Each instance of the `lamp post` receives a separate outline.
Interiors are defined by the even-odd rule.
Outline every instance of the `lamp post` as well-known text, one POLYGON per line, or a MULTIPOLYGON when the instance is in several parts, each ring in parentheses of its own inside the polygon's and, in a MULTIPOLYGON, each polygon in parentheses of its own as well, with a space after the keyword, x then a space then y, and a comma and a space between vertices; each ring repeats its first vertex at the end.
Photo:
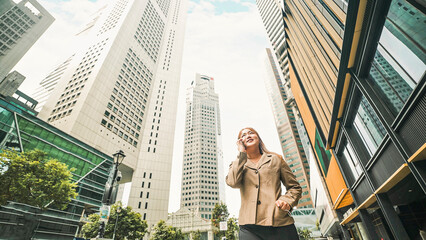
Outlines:
POLYGON ((115 240, 115 237, 117 226, 119 213, 121 212, 121 207, 119 207, 121 206, 117 207, 116 212, 116 220, 114 228, 113 236, 113 240, 115 240))
POLYGON ((115 196, 113 200, 112 197, 112 193, 114 190, 114 186, 117 181, 118 172, 118 168, 119 166, 123 161, 125 157, 124 151, 120 150, 113 154, 114 160, 114 162, 107 181, 104 194, 102 201, 103 205, 102 208, 106 208, 107 213, 104 219, 102 217, 102 213, 101 216, 101 220, 102 220, 100 228, 98 233, 98 237, 103 237, 104 230, 107 219, 109 215, 109 206, 115 202, 115 196), (113 173, 112 178, 111 177, 111 173, 113 173))
POLYGON ((114 188, 114 186, 117 180, 118 172, 118 168, 119 166, 123 161, 125 157, 124 151, 120 150, 113 154, 114 159, 114 163, 110 173, 110 177, 107 182, 105 191, 103 199, 103 204, 108 205, 108 206, 114 203, 114 199, 111 199, 114 188), (113 173, 112 178, 111 177, 111 172, 113 173))
POLYGON ((113 154, 114 160, 114 171, 112 181, 110 188, 108 192, 107 203, 107 205, 109 205, 113 204, 111 197, 113 191, 114 185, 117 179, 116 180, 118 173, 118 168, 119 166, 123 161, 125 157, 124 151, 120 150, 119 151, 113 154))

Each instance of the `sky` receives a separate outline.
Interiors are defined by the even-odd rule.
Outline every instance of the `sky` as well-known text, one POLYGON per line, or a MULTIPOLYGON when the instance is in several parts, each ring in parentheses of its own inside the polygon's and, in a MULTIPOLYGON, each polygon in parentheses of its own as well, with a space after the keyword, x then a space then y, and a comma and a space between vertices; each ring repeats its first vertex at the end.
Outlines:
MULTIPOLYGON (((238 152, 235 144, 239 130, 245 127, 254 127, 259 133, 269 150, 280 153, 281 149, 264 83, 266 68, 265 63, 266 53, 265 48, 270 46, 263 24, 254 1, 234 0, 189 0, 182 65, 181 82, 177 113, 172 172, 172 180, 169 203, 169 212, 174 212, 178 210, 180 205, 180 194, 183 153, 185 102, 185 95, 186 91, 197 72, 213 77, 215 82, 215 89, 219 96, 222 133, 222 147, 224 155, 224 167, 226 176, 229 164, 236 158, 238 152)), ((73 36, 97 9, 103 6, 108 1, 104 0, 91 1, 83 0, 37 0, 57 19, 14 68, 27 77, 20 90, 31 95, 38 84, 57 65, 69 57, 78 46, 73 36)), ((231 216, 238 216, 240 205, 239 189, 232 189, 226 186, 226 202, 231 216)))

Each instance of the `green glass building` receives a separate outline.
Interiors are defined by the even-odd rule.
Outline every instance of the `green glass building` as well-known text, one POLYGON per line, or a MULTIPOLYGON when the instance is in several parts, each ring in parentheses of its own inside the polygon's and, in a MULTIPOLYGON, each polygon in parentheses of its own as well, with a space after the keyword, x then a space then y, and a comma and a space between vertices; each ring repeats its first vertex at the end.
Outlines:
POLYGON ((32 206, 12 202, 5 206, 0 206, 0 239, 25 239, 29 236, 36 239, 73 239, 88 214, 98 211, 102 203, 102 198, 109 171, 113 161, 112 157, 105 154, 66 134, 22 109, 0 99, 0 149, 11 149, 19 151, 26 151, 37 149, 45 151, 49 156, 67 164, 69 168, 76 168, 73 172, 73 180, 78 183, 77 191, 78 197, 72 200, 65 210, 49 209, 43 212, 32 206))

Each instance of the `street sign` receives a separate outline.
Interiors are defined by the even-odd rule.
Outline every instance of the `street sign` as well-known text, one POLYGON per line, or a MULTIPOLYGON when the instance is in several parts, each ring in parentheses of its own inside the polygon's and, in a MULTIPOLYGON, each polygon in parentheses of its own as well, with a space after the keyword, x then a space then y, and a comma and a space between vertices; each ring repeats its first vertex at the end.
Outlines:
POLYGON ((110 210, 110 206, 106 205, 102 205, 102 207, 100 209, 100 221, 107 223, 109 218, 110 210))
POLYGON ((227 231, 228 227, 227 229, 227 222, 226 221, 222 221, 221 223, 220 221, 220 231, 227 231))

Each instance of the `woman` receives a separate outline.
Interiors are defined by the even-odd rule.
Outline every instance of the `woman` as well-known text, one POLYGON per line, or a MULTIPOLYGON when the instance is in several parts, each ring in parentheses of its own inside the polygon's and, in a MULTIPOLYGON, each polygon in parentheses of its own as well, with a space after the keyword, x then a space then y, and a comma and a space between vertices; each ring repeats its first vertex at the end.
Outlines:
POLYGON ((239 216, 240 232, 239 236, 241 240, 291 240, 298 239, 297 231, 294 225, 294 220, 290 214, 291 210, 297 203, 301 195, 302 190, 298 182, 289 167, 280 155, 268 151, 262 141, 257 132, 252 128, 244 128, 239 132, 237 144, 239 153, 238 158, 230 165, 229 172, 226 178, 226 182, 231 188, 240 188, 241 200, 241 206, 239 216), (281 195, 281 181, 287 189, 286 195, 281 195))

